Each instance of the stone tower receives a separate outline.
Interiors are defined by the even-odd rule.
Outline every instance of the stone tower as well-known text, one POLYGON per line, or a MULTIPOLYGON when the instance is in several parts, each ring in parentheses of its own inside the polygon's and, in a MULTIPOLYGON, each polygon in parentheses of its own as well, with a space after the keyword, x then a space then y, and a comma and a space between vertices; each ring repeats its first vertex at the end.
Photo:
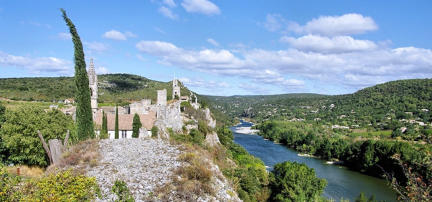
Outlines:
POLYGON ((89 84, 91 96, 91 106, 93 114, 94 115, 96 114, 98 107, 98 101, 97 103, 98 95, 98 84, 97 77, 94 66, 93 60, 91 57, 90 62, 90 66, 88 72, 89 84))
POLYGON ((162 89, 164 90, 157 90, 157 105, 160 106, 166 106, 167 104, 167 93, 166 89, 162 89))
POLYGON ((181 96, 180 91, 180 86, 178 84, 178 80, 174 78, 173 83, 172 89, 173 87, 172 99, 175 99, 177 97, 179 100, 181 96))

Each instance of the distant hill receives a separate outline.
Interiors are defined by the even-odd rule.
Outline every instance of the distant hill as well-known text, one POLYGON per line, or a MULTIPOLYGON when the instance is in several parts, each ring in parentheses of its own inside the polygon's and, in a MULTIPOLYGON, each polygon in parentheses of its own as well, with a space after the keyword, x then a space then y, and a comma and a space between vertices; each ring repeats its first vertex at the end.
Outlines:
POLYGON ((401 80, 389 82, 360 90, 354 94, 338 95, 334 96, 313 94, 293 94, 273 95, 251 96, 232 96, 228 97, 210 96, 206 96, 214 106, 232 117, 248 117, 260 121, 270 119, 279 119, 288 120, 295 119, 315 120, 318 122, 324 122, 351 126, 355 125, 364 126, 369 124, 387 126, 390 119, 416 119, 420 121, 428 122, 432 121, 430 115, 427 111, 432 109, 432 79, 414 79, 410 80, 401 80))
MULTIPOLYGON (((37 77, 35 78, 10 78, 0 79, 0 97, 16 100, 37 101, 45 101, 49 102, 54 101, 63 100, 67 98, 73 98, 76 90, 74 83, 73 77, 37 77)), ((168 99, 171 99, 172 86, 172 82, 163 82, 151 80, 137 75, 125 74, 106 74, 104 75, 98 75, 99 91, 99 103, 128 102, 132 100, 139 100, 145 98, 149 98, 155 101, 156 99, 156 90, 167 89, 168 99)), ((181 84, 181 93, 184 95, 189 95, 190 91, 181 84)))

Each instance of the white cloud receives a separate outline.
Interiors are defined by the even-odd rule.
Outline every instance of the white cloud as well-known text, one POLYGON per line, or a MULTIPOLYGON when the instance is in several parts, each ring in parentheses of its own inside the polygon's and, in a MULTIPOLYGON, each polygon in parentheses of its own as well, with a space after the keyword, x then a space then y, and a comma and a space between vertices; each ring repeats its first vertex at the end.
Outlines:
POLYGON ((220 14, 220 10, 219 7, 210 1, 206 0, 183 0, 183 1, 181 4, 182 6, 187 12, 192 13, 198 13, 208 15, 213 15, 220 14))
POLYGON ((101 66, 97 67, 96 66, 96 70, 95 68, 97 74, 107 74, 111 72, 105 67, 101 66))
POLYGON ((163 6, 158 9, 159 13, 160 13, 166 17, 172 19, 177 19, 177 15, 174 14, 171 10, 171 9, 164 6, 163 6))
POLYGON ((188 87, 196 88, 213 89, 221 89, 230 87, 230 85, 228 83, 224 82, 213 81, 209 80, 205 80, 197 78, 193 78, 193 79, 185 77, 181 78, 179 78, 180 81, 188 87))
POLYGON ((70 33, 62 32, 60 33, 58 33, 58 37, 63 40, 70 40, 72 37, 70 33))
POLYGON ((0 51, 0 65, 20 67, 28 70, 32 73, 36 73, 37 74, 43 72, 47 72, 61 74, 65 75, 66 74, 70 74, 72 71, 72 66, 71 62, 54 57, 36 57, 18 56, 5 53, 0 51))
POLYGON ((216 74, 247 78, 257 83, 261 83, 289 88, 300 88, 310 81, 314 81, 326 85, 342 85, 346 87, 357 89, 363 87, 381 82, 399 79, 416 78, 432 78, 432 50, 412 47, 405 47, 392 49, 383 47, 379 47, 366 51, 358 51, 346 52, 330 51, 326 53, 299 50, 291 48, 284 50, 247 49, 237 51, 235 54, 229 50, 215 50, 211 49, 195 50, 186 50, 170 43, 158 41, 144 41, 137 44, 137 48, 141 51, 158 57, 160 63, 178 67, 216 74))
POLYGON ((308 22, 303 26, 301 26, 295 23, 291 23, 289 26, 290 31, 294 31, 299 33, 316 34, 328 36, 348 35, 357 34, 361 34, 369 31, 373 31, 378 29, 377 25, 371 17, 366 17, 360 14, 351 13, 340 16, 322 16, 318 18, 312 20, 308 22))
POLYGON ((174 0, 163 0, 163 3, 169 7, 176 7, 176 2, 175 4, 174 0))
POLYGON ((103 52, 108 50, 109 48, 109 46, 103 43, 97 42, 84 42, 84 44, 89 50, 99 52, 103 52))
POLYGON ((373 42, 368 40, 356 40, 349 36, 326 37, 314 35, 307 35, 297 38, 289 37, 285 36, 281 37, 280 41, 282 42, 289 43, 293 47, 299 50, 307 51, 311 51, 325 53, 340 53, 356 51, 366 51, 376 49, 377 45, 373 42))
POLYGON ((141 51, 147 53, 154 55, 163 55, 165 56, 175 54, 175 53, 180 51, 180 49, 176 47, 176 46, 172 44, 167 42, 157 41, 141 41, 136 44, 136 48, 141 51))
POLYGON ((105 32, 103 35, 104 38, 116 40, 127 40, 127 38, 138 37, 135 34, 129 31, 127 31, 123 33, 119 31, 115 30, 112 30, 105 32))
POLYGON ((218 47, 219 45, 219 43, 215 40, 211 38, 209 38, 208 37, 207 42, 213 45, 214 46, 218 47))

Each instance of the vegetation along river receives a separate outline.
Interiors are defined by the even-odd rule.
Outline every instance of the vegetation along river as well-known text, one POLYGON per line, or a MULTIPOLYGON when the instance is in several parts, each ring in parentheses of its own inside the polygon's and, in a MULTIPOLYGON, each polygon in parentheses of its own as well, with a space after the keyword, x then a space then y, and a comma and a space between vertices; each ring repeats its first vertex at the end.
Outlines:
POLYGON ((260 136, 235 133, 235 127, 248 127, 253 124, 247 122, 244 122, 230 129, 234 132, 234 141, 242 146, 251 154, 261 159, 270 170, 277 163, 288 161, 293 161, 301 163, 305 163, 308 167, 314 168, 318 177, 323 178, 327 180, 327 185, 322 196, 338 200, 341 198, 348 199, 353 202, 360 192, 364 192, 368 197, 373 194, 377 200, 396 201, 396 194, 387 184, 385 180, 362 174, 358 172, 352 171, 342 166, 325 164, 327 162, 316 158, 298 156, 298 152, 279 144, 264 139, 260 136))

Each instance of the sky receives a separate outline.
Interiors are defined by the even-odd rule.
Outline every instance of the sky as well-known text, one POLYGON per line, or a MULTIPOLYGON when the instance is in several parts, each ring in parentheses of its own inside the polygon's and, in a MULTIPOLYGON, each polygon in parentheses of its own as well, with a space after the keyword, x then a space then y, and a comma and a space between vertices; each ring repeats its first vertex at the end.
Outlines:
POLYGON ((161 81, 169 81, 176 78, 189 88, 201 94, 226 96, 234 95, 300 93, 341 94, 352 93, 362 88, 393 80, 419 78, 432 78, 432 0, 404 1, 400 0, 386 1, 364 0, 360 1, 340 0, 322 1, 252 0, 176 0, 102 1, 74 1, 48 0, 40 1, 0 0, 0 78, 70 76, 74 74, 73 46, 68 29, 61 16, 60 8, 64 8, 76 27, 83 43, 87 64, 92 57, 98 74, 113 73, 130 73, 161 81))

